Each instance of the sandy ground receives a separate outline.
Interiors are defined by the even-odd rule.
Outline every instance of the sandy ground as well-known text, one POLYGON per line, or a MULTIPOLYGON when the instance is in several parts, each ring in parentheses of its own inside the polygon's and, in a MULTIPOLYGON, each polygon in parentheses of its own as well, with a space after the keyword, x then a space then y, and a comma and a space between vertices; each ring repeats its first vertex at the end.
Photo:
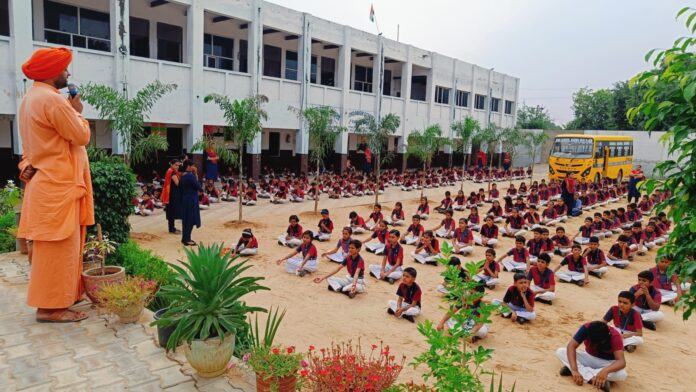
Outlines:
MULTIPOLYGON (((312 213, 314 202, 276 206, 265 200, 255 207, 244 207, 244 219, 250 222, 240 225, 233 222, 237 217, 237 205, 233 203, 216 204, 201 213, 203 226, 193 231, 193 240, 206 243, 223 241, 230 246, 237 241, 243 228, 252 227, 261 245, 261 254, 252 258, 252 273, 267 278, 262 282, 272 290, 252 295, 248 300, 255 305, 285 307, 288 311, 276 341, 302 349, 310 345, 327 346, 332 342, 361 338, 364 346, 382 340, 391 347, 392 352, 407 355, 407 364, 414 356, 427 349, 427 345, 414 324, 386 315, 387 301, 395 298, 396 286, 366 276, 368 291, 352 300, 346 296, 327 291, 326 284, 314 284, 311 279, 335 268, 336 264, 326 260, 320 260, 318 273, 301 278, 287 274, 274 261, 288 253, 290 249, 277 245, 276 238, 285 231, 289 214, 299 214, 303 228, 315 229, 319 216, 312 213)), ((581 323, 601 318, 610 306, 616 304, 616 295, 636 282, 638 272, 653 266, 655 250, 644 256, 638 256, 629 268, 622 270, 613 268, 600 280, 591 276, 591 285, 585 288, 563 283, 556 284, 557 298, 552 306, 536 304, 536 321, 521 326, 495 315, 488 337, 480 343, 495 350, 487 369, 503 373, 506 385, 510 387, 515 379, 519 391, 555 391, 578 390, 571 380, 557 375, 561 365, 555 356, 555 348, 565 346, 581 323)), ((627 355, 628 381, 613 384, 613 391, 691 391, 696 383, 696 327, 694 321, 686 322, 671 308, 662 306, 666 319, 658 324, 657 332, 644 330, 646 344, 633 353, 627 355), (660 369, 669 370, 667 374, 659 374, 660 369)), ((160 210, 150 217, 132 216, 133 238, 172 263, 184 256, 179 236, 167 234, 164 213, 160 210)), ((444 312, 443 301, 436 288, 441 281, 442 267, 420 265, 407 256, 414 248, 406 245, 405 266, 414 266, 418 271, 418 281, 424 292, 423 312, 419 319, 439 320, 444 312)), ((370 213, 373 196, 337 200, 321 199, 320 208, 329 208, 337 229, 348 223, 348 213, 353 210, 365 217, 370 213)), ((404 192, 392 187, 379 197, 386 217, 396 201, 402 201, 408 218, 415 210, 420 191, 404 192)), ((501 298, 512 281, 512 273, 502 272, 501 283, 494 291, 487 291, 487 298, 501 298)), ((456 194, 458 186, 425 190, 432 208, 443 198, 446 189, 456 194)), ((400 381, 420 380, 424 369, 407 366, 401 373, 400 381)), ((316 243, 320 253, 332 249, 339 234, 339 229, 329 242, 316 243)), ((572 236, 581 223, 581 218, 574 218, 565 225, 567 232, 572 236)), ((434 213, 424 225, 427 229, 436 227, 442 215, 434 213)), ((362 251, 366 264, 381 263, 381 257, 362 251)), ((513 247, 513 240, 505 237, 497 249, 499 253, 513 247)), ((475 247, 474 255, 463 260, 481 260, 486 248, 475 247)), ((469 182, 464 186, 466 194, 486 185, 469 182)), ((539 166, 536 170, 538 180, 546 175, 546 167, 539 166)), ((613 239, 604 239, 600 246, 607 251, 613 239)), ((508 186, 506 182, 498 185, 503 195, 508 186)), ((561 260, 557 255, 552 262, 552 268, 561 260)), ((611 207, 616 208, 626 203, 625 199, 611 207)), ((369 234, 355 236, 363 241, 369 234)), ((455 212, 455 218, 459 218, 463 212, 455 212)))

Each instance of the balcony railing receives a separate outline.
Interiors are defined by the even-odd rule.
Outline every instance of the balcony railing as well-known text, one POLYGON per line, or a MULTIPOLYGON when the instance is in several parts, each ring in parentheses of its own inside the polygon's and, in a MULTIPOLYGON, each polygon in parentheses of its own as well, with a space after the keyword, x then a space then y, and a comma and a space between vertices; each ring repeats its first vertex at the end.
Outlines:
POLYGON ((209 68, 222 69, 231 71, 235 70, 233 68, 234 60, 233 58, 204 54, 204 66, 209 68))
POLYGON ((44 38, 46 42, 75 47, 84 48, 101 51, 110 52, 110 40, 70 33, 49 29, 44 29, 44 38))

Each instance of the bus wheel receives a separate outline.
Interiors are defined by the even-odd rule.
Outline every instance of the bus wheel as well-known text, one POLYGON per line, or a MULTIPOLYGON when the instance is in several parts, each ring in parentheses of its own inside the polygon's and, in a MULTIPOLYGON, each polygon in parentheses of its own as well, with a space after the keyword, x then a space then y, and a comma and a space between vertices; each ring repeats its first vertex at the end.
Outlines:
POLYGON ((599 184, 601 181, 601 177, 599 173, 596 173, 595 178, 594 180, 595 184, 599 184))
POLYGON ((618 175, 616 179, 617 184, 621 184, 623 179, 623 170, 621 169, 618 174, 618 175))

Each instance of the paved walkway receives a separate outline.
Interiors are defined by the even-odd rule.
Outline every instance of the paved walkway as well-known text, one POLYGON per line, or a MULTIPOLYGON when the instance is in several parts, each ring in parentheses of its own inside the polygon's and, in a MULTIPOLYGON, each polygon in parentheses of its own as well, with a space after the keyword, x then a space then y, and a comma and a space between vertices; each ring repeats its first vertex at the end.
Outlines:
POLYGON ((192 391, 214 392, 255 390, 251 375, 236 366, 224 376, 212 379, 199 379, 180 353, 168 354, 155 343, 156 331, 147 325, 151 319, 151 313, 144 314, 140 324, 128 324, 112 323, 107 315, 101 315, 87 303, 77 308, 86 312, 91 316, 80 323, 61 324, 39 323, 35 322, 35 309, 28 307, 25 302, 29 268, 26 257, 17 253, 0 254, 0 371, 0 392, 25 391, 160 391, 164 390, 173 392, 192 391))

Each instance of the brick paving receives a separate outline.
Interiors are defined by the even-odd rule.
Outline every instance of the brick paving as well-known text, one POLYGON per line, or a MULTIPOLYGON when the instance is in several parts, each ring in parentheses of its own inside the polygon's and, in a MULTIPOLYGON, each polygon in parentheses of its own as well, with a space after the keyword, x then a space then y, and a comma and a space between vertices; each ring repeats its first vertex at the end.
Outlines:
POLYGON ((24 255, 17 253, 0 254, 0 363, 0 391, 6 392, 23 391, 97 391, 101 392, 118 391, 163 391, 180 392, 193 391, 216 392, 242 392, 255 390, 253 375, 236 365, 223 376, 211 379, 199 378, 180 352, 168 353, 156 344, 156 330, 148 325, 153 315, 146 311, 139 324, 121 324, 84 302, 74 308, 88 313, 90 317, 82 322, 61 324, 39 323, 35 322, 35 309, 26 306, 26 290, 30 268, 24 255))

